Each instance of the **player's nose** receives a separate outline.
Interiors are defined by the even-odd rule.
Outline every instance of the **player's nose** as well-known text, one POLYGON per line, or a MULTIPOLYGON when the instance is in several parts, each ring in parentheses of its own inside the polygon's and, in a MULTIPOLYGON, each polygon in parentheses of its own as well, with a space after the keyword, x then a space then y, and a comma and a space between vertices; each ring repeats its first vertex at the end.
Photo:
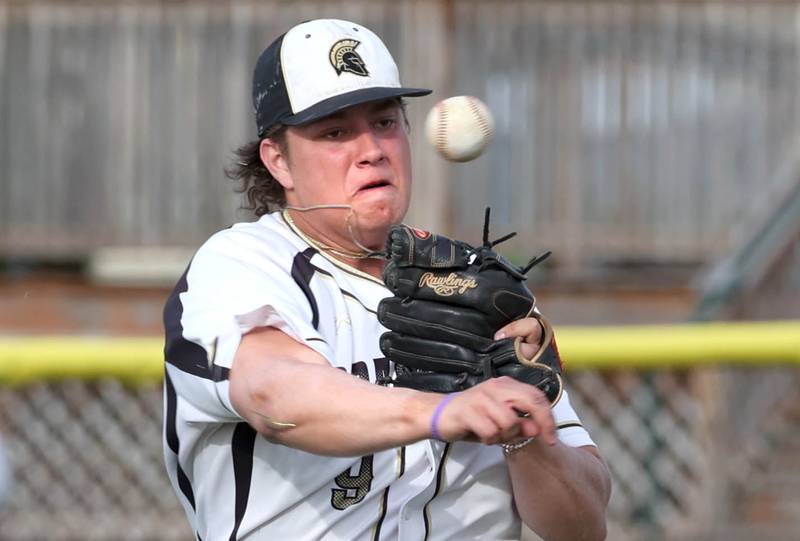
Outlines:
POLYGON ((359 165, 373 165, 382 161, 386 156, 384 151, 380 143, 379 137, 370 129, 361 130, 357 138, 358 150, 358 161, 359 165))

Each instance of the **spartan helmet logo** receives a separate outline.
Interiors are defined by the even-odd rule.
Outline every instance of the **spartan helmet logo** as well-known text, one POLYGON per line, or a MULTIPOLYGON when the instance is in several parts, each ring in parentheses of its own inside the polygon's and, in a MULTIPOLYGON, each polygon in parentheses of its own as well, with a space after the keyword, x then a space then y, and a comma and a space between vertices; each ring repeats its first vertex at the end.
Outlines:
POLYGON ((343 72, 347 72, 361 76, 369 76, 369 73, 362 58, 355 50, 361 42, 353 39, 343 39, 335 42, 330 51, 330 61, 338 76, 343 72))

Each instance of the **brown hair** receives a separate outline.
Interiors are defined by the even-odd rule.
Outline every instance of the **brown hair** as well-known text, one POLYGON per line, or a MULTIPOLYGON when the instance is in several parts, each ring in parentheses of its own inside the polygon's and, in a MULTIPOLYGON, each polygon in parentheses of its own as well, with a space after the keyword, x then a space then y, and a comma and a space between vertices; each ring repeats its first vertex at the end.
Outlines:
MULTIPOLYGON (((287 204, 284 189, 263 163, 260 156, 261 139, 248 142, 234 150, 235 162, 225 169, 225 174, 228 179, 240 183, 234 190, 245 194, 246 202, 242 207, 254 212, 259 217, 274 210, 282 208, 287 204)), ((288 156, 288 146, 286 142, 286 126, 280 126, 277 130, 265 137, 273 140, 284 154, 288 156)))

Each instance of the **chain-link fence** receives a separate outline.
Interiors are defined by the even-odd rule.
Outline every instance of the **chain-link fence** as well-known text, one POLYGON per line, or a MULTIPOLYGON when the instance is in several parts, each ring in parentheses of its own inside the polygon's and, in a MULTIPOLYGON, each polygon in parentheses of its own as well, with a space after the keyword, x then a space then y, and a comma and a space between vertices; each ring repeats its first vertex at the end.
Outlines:
MULTIPOLYGON (((615 486, 609 512, 609 540, 660 539, 756 539, 796 539, 800 520, 800 370, 769 366, 759 369, 707 369, 684 372, 675 371, 594 373, 582 372, 569 376, 572 401, 611 466, 615 486)), ((132 387, 110 380, 97 383, 70 381, 56 384, 44 383, 0 391, 0 412, 5 440, 16 477, 11 497, 0 516, 0 540, 192 540, 188 524, 166 477, 161 452, 161 390, 159 386, 132 387)))
POLYGON ((0 392, 4 437, 13 466, 15 478, 11 497, 0 518, 0 539, 17 540, 72 539, 76 540, 149 539, 191 539, 190 529, 166 476, 161 449, 161 425, 162 407, 161 388, 153 386, 134 388, 110 380, 99 383, 72 381, 56 384, 38 384, 0 392))

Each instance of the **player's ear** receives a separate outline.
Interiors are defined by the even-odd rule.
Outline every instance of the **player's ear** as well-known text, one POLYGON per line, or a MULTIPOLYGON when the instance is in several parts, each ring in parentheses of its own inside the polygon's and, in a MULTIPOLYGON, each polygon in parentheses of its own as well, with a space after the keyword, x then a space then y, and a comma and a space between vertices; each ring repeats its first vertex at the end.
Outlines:
POLYGON ((259 148, 259 153, 261 161, 271 174, 281 185, 286 190, 293 189, 293 181, 289 166, 287 153, 285 151, 285 143, 281 144, 277 141, 271 138, 266 138, 261 141, 259 148))

